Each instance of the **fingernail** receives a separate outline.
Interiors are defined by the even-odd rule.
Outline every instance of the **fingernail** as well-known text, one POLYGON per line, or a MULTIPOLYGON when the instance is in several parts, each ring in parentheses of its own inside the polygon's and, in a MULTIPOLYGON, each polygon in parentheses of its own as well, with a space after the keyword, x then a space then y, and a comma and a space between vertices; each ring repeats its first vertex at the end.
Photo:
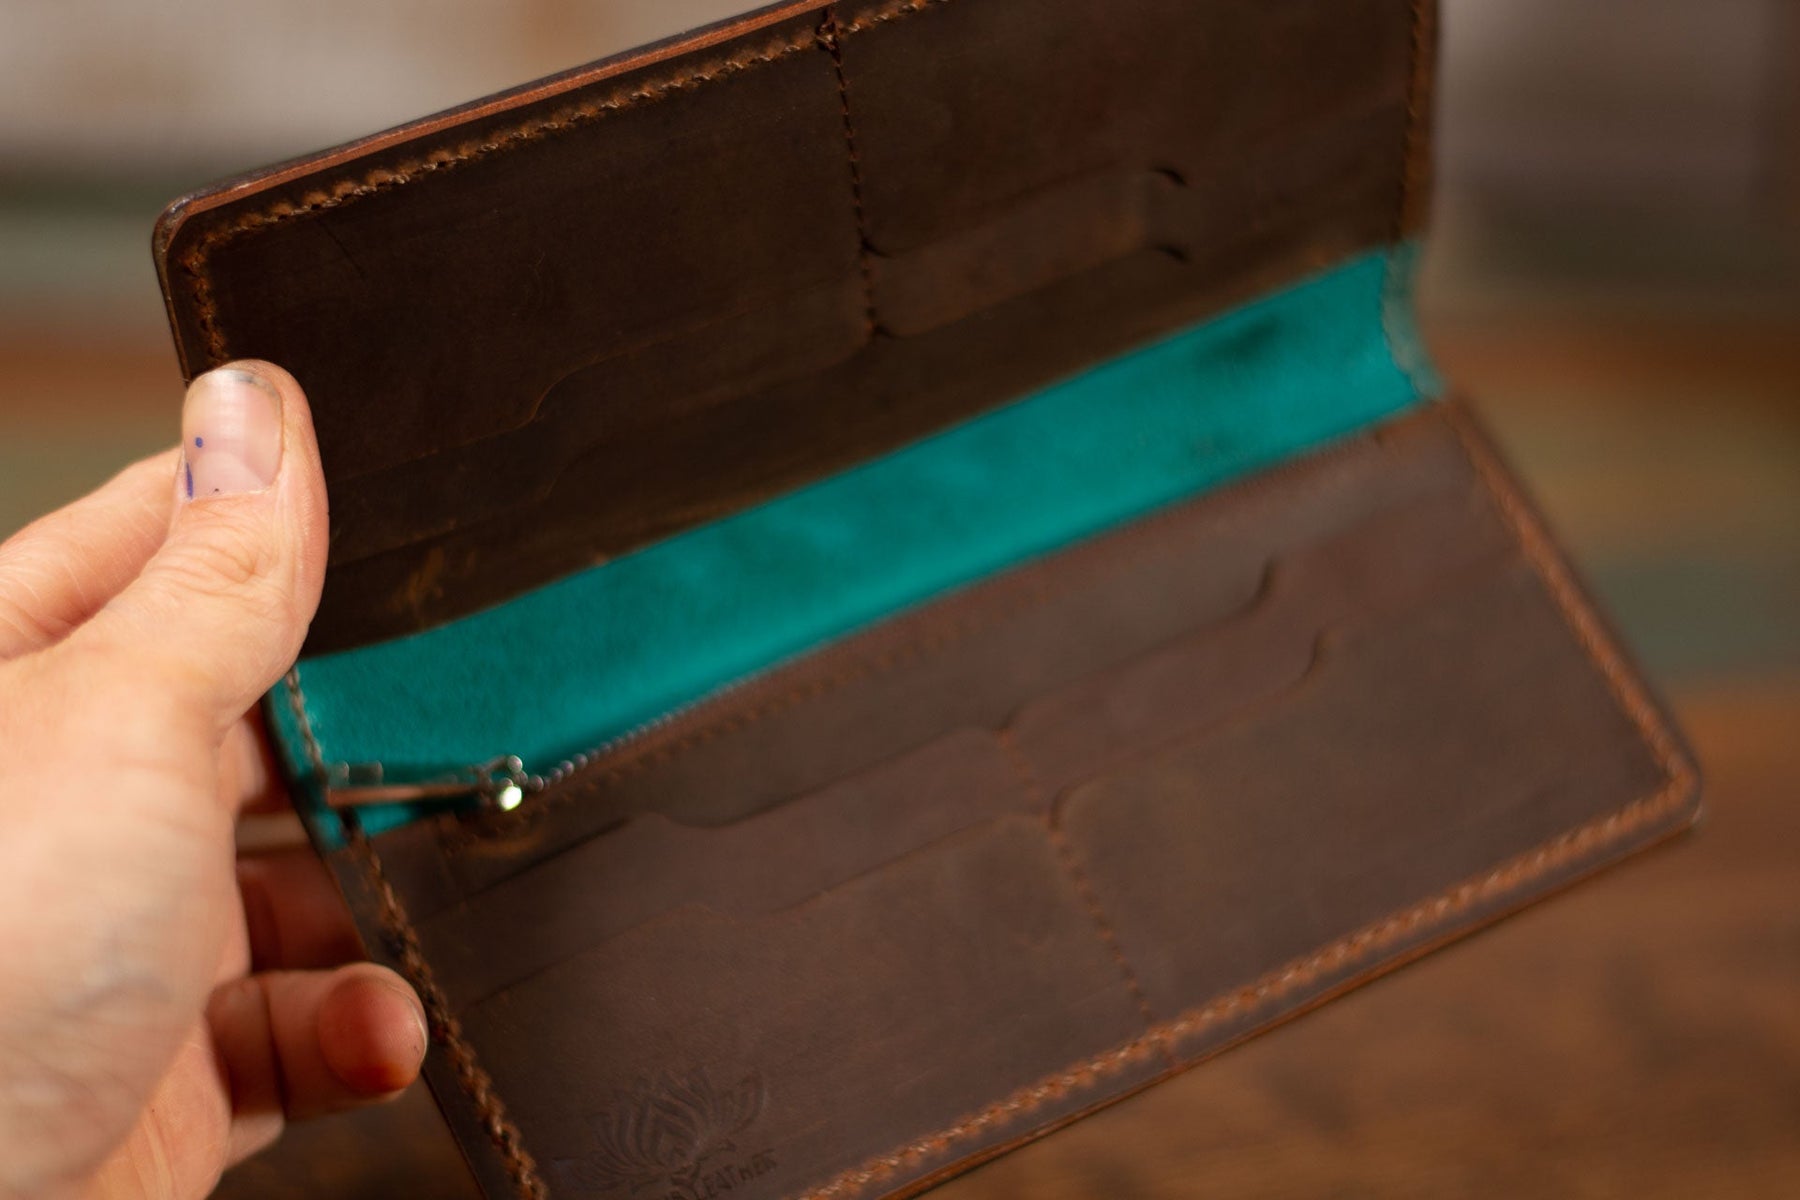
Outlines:
POLYGON ((382 986, 405 1001, 414 1019, 419 1035, 419 1052, 421 1059, 430 1044, 430 1037, 428 1020, 422 1004, 412 988, 383 982, 382 986))
POLYGON ((179 481, 180 492, 186 499, 197 500, 264 491, 274 483, 280 463, 282 444, 281 402, 278 391, 255 374, 242 368, 222 367, 197 377, 188 388, 182 414, 182 475, 179 481))

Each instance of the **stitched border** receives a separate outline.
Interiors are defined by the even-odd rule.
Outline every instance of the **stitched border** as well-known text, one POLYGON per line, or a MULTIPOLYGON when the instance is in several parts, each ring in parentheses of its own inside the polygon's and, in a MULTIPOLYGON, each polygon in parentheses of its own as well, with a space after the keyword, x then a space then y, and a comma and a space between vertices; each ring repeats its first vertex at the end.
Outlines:
MULTIPOLYGON (((1122 944, 1076 851, 1056 819, 1037 773, 1019 747, 1011 727, 996 732, 996 739, 1013 773, 1025 789, 1033 804, 1046 806, 1044 817, 1052 846, 1079 899, 1086 909, 1145 1025, 1145 1037, 1152 1037, 1156 1028, 1155 1017, 1137 972, 1126 956, 1122 944)), ((1160 1042, 1165 1063, 1171 1070, 1179 1065, 1169 1044, 1160 1042)))
MULTIPOLYGON (((427 1016, 432 1044, 445 1047, 460 1087, 474 1105, 481 1124, 502 1159, 517 1195, 527 1200, 543 1200, 548 1194, 535 1165, 493 1084, 477 1057, 424 955, 418 936, 382 865, 378 852, 354 816, 339 814, 349 844, 375 887, 384 931, 397 949, 402 971, 417 991, 427 1016)), ((326 787, 326 766, 305 703, 299 668, 295 665, 282 680, 318 787, 326 787)))
MULTIPOLYGON (((955 621, 902 626, 904 636, 872 653, 858 653, 858 642, 841 643, 815 654, 844 654, 849 660, 845 668, 790 686, 753 704, 706 721, 673 740, 643 751, 622 763, 601 767, 583 763, 579 770, 595 769, 598 786, 611 786, 630 779, 680 755, 861 680, 943 650, 988 627, 1012 619, 1079 586, 1085 573, 1099 568, 1092 559, 1137 553, 1139 535, 1185 519, 1186 504, 1138 518, 1130 527, 1135 536, 1128 542, 1108 540, 1067 548, 1046 562, 1061 562, 1070 555, 1081 557, 1085 571, 1059 570, 1054 580, 1044 580, 1042 567, 1024 566, 1009 573, 1012 580, 1026 580, 1017 591, 986 602, 955 621)), ((1373 442, 1379 450, 1397 426, 1409 430, 1442 415, 1423 408, 1363 435, 1341 440, 1261 470, 1209 494, 1209 500, 1229 496, 1248 498, 1274 489, 1296 475, 1317 470, 1346 459, 1373 442)), ((481 820, 462 820, 442 835, 449 849, 516 833, 550 812, 588 800, 584 791, 560 790, 510 812, 492 814, 481 820)), ((710 701, 704 697, 693 707, 704 712, 710 701)))
MULTIPOLYGON (((1527 555, 1539 571, 1571 630, 1601 670, 1613 695, 1637 725, 1669 778, 1660 791, 1544 844, 1538 849, 1363 929, 1162 1025, 1152 1025, 1143 1036, 1033 1084, 935 1134, 852 1169, 806 1194, 803 1200, 833 1200, 1045 1103, 1160 1050, 1173 1067, 1172 1041, 1257 1010, 1330 973, 1360 962, 1422 929, 1429 929, 1485 900, 1500 897, 1614 843, 1686 803, 1694 776, 1640 686, 1630 677, 1590 613, 1537 521, 1523 506, 1493 457, 1473 440, 1464 419, 1452 414, 1447 419, 1527 555)), ((949 0, 900 0, 865 14, 839 30, 828 8, 830 33, 791 38, 757 54, 625 93, 622 100, 569 107, 491 140, 435 153, 395 171, 372 171, 359 182, 346 180, 298 205, 279 204, 204 236, 181 262, 193 279, 199 322, 210 354, 226 357, 204 264, 205 254, 243 232, 330 208, 632 105, 797 52, 818 40, 832 53, 840 87, 859 227, 862 231, 861 179, 841 62, 839 36, 891 21, 949 0)), ((401 947, 401 959, 450 1051, 459 1081, 478 1109, 520 1195, 535 1200, 547 1194, 534 1166, 425 962, 416 934, 360 824, 345 822, 377 885, 384 924, 401 947)), ((1394 327, 1396 311, 1405 303, 1404 286, 1395 282, 1401 257, 1397 245, 1416 217, 1417 169, 1425 119, 1423 99, 1435 13, 1433 0, 1414 0, 1413 67, 1396 223, 1396 250, 1391 256, 1382 319, 1392 355, 1422 395, 1424 389, 1394 327)), ((286 680, 310 760, 323 778, 323 754, 312 734, 297 669, 286 680)), ((1147 1020, 1151 1011, 1097 901, 1089 906, 1147 1020)), ((712 736, 737 725, 723 722, 712 736)), ((921 652, 929 640, 911 644, 921 652)))
MULTIPOLYGON (((675 757, 839 689, 958 644, 962 640, 1078 588, 1085 573, 1060 569, 1054 582, 1042 580, 1042 567, 1025 566, 1001 574, 1030 581, 1030 590, 991 599, 957 621, 937 622, 867 656, 854 653, 858 642, 845 642, 814 654, 844 653, 851 660, 840 670, 805 681, 714 720, 615 765, 597 766, 582 762, 578 770, 597 770, 599 786, 621 783, 675 757)), ((1378 451, 1398 425, 1410 429, 1432 418, 1433 412, 1421 410, 1400 416, 1396 426, 1385 425, 1254 472, 1208 494, 1208 498, 1255 497, 1303 471, 1313 471, 1349 457, 1373 441, 1378 451)), ((586 793, 559 790, 506 813, 492 813, 483 819, 463 819, 441 836, 449 850, 517 833, 548 813, 588 800, 586 793)), ((1106 561, 1141 552, 1141 538, 1134 536, 1130 542, 1093 542, 1064 549, 1045 561, 1065 561, 1067 556, 1080 556, 1086 568, 1093 571, 1096 555, 1106 561)), ((1131 533, 1144 533, 1183 520, 1189 506, 1177 506, 1130 521, 1131 533)), ((703 697, 694 708, 704 712, 711 702, 703 697)), ((764 678, 781 677, 780 667, 764 678)))
POLYGON ((517 1195, 527 1200, 544 1200, 549 1195, 532 1155, 525 1149, 521 1134, 510 1118, 489 1074, 481 1066, 424 955, 414 927, 385 873, 380 857, 358 822, 350 821, 351 843, 376 885, 384 930, 398 947, 401 967, 419 994, 429 1020, 433 1042, 445 1047, 461 1089, 474 1105, 484 1131, 502 1159, 517 1195))
POLYGON ((1646 740, 1664 771, 1674 781, 1692 782, 1696 773, 1640 681, 1627 667, 1555 547, 1541 521, 1522 499, 1506 470, 1489 446, 1477 435, 1470 418, 1453 406, 1445 410, 1446 420, 1530 562, 1536 567, 1565 621, 1593 662, 1599 667, 1613 697, 1646 740))
MULTIPOLYGON (((1421 172, 1414 166, 1425 146, 1430 117, 1427 99, 1435 47, 1436 0, 1412 0, 1408 89, 1392 237, 1394 241, 1386 257, 1380 298, 1382 331, 1391 357, 1420 399, 1433 399, 1442 388, 1419 342, 1411 311, 1411 278, 1416 257, 1405 242, 1421 172)), ((616 784, 682 753, 855 680, 890 668, 957 640, 1019 609, 977 613, 930 636, 860 661, 849 670, 769 700, 603 772, 602 784, 616 784)), ((868 327, 873 331, 875 319, 857 152, 839 46, 841 36, 895 21, 952 0, 891 0, 839 26, 835 4, 827 6, 817 40, 833 55, 849 149, 859 234, 863 238, 868 327)), ((482 827, 470 822, 458 827, 451 844, 457 848, 525 825, 582 797, 565 791, 511 814, 507 820, 482 827)), ((1032 607, 1048 597, 1037 593, 1026 601, 1032 607)))
POLYGON ((797 1200, 840 1200, 886 1177, 1044 1105, 1207 1028, 1256 1012, 1331 973, 1357 964, 1413 935, 1440 927, 1475 905, 1505 896, 1553 872, 1599 852, 1651 824, 1674 814, 1690 799, 1696 776, 1649 698, 1601 627, 1540 523, 1521 498, 1499 461, 1480 441, 1467 417, 1447 406, 1443 415, 1528 561, 1546 586, 1565 624, 1600 671, 1610 693, 1650 747, 1666 777, 1660 789, 1560 836, 1491 870, 1351 934, 1148 1031, 1141 1037, 1042 1079, 936 1133, 845 1172, 797 1200))
POLYGON ((840 30, 834 4, 827 6, 817 35, 819 44, 830 56, 838 91, 842 123, 847 147, 851 194, 858 237, 858 267, 864 298, 865 336, 873 338, 878 328, 872 243, 870 238, 865 201, 862 165, 849 97, 849 87, 843 60, 840 30))
POLYGON ((188 278, 195 308, 195 321, 213 366, 230 358, 223 331, 217 326, 218 309, 206 260, 214 251, 243 235, 344 206, 437 173, 442 173, 589 123, 596 119, 705 85, 813 48, 818 40, 814 30, 802 29, 767 42, 759 49, 714 60, 668 76, 619 86, 601 97, 568 104, 489 135, 404 160, 391 167, 374 167, 306 194, 299 202, 280 200, 207 230, 180 257, 179 266, 188 278))
POLYGON ((1159 1045, 1256 1012, 1329 974, 1357 964, 1415 934, 1437 927, 1479 903, 1498 898, 1615 842, 1679 807, 1686 797, 1688 778, 1675 778, 1656 793, 1565 834, 1529 852, 1261 976, 1250 984, 1223 994, 1140 1037, 1053 1074, 967 1116, 950 1127, 851 1169, 795 1200, 839 1200, 969 1138, 1024 1115, 1153 1054, 1159 1045))
POLYGON ((843 26, 844 32, 854 33, 912 15, 933 6, 947 3, 951 0, 890 0, 890 2, 871 9, 852 21, 843 26))
MULTIPOLYGON (((1564 622, 1601 672, 1611 694, 1651 748, 1667 778, 1660 790, 1562 835, 1483 874, 1347 936, 1166 1022, 1151 1026, 1143 1036, 1039 1080, 935 1133, 845 1172, 796 1200, 837 1200, 962 1141, 1044 1106, 1076 1089, 1158 1053, 1170 1054, 1174 1041, 1277 1002, 1329 972, 1352 966, 1414 933, 1442 925, 1474 905, 1501 896, 1617 842, 1680 808, 1688 799, 1696 776, 1651 703, 1598 623, 1539 522, 1522 501, 1500 462, 1479 441, 1469 420, 1451 405, 1432 414, 1449 426, 1525 556, 1547 588, 1564 622)), ((858 664, 862 669, 823 681, 830 686, 857 677, 901 655, 890 652, 858 664)), ((828 688, 820 687, 786 693, 754 712, 757 716, 828 688)), ((897 649, 910 656, 950 637, 908 643, 897 649)), ((711 737, 684 739, 666 750, 673 753, 711 737)), ((710 737, 749 722, 731 721, 713 727, 710 737)), ((956 628, 959 634, 987 622, 986 615, 956 628)), ((298 671, 290 674, 290 688, 299 695, 298 671)))

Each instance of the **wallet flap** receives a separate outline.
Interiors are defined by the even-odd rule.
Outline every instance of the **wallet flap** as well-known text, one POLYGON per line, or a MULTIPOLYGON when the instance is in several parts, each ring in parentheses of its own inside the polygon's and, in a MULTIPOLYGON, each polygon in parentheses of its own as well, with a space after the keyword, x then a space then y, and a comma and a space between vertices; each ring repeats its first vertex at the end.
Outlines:
POLYGON ((1465 412, 1440 404, 909 612, 758 678, 612 748, 514 812, 429 819, 374 836, 358 830, 329 854, 373 948, 421 989, 433 1026, 432 1085, 491 1196, 725 1196, 759 1200, 850 1200, 902 1196, 1165 1076, 1687 825, 1698 803, 1691 763, 1465 412))
POLYGON ((1419 0, 1114 0, 848 0, 786 5, 185 199, 167 213, 157 233, 158 262, 185 371, 191 374, 233 357, 264 357, 292 369, 310 395, 333 500, 330 572, 308 652, 342 649, 436 625, 870 458, 1058 377, 1409 232, 1420 209, 1424 135, 1419 0))

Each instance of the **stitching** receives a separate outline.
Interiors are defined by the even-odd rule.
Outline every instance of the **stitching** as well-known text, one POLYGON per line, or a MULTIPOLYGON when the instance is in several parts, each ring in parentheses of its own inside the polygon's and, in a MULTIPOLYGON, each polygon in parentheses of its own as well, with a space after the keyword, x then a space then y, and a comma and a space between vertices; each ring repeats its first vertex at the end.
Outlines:
POLYGON ((1447 421, 1528 558, 1537 569, 1572 634, 1600 669, 1613 697, 1637 727, 1657 757, 1658 764, 1672 780, 1691 783, 1695 773, 1641 683, 1626 668, 1620 654, 1605 633, 1566 565, 1561 561, 1542 523, 1523 501, 1494 453, 1476 437, 1471 418, 1453 407, 1446 412, 1447 421))
POLYGON ((890 2, 871 9, 843 26, 844 33, 855 33, 917 13, 935 5, 949 3, 951 0, 890 0, 890 2))
MULTIPOLYGON (((856 682, 950 648, 967 637, 1001 621, 1012 619, 1082 585, 1102 561, 1137 553, 1141 542, 1163 526, 1187 519, 1188 505, 1138 519, 1131 526, 1129 540, 1092 542, 1063 550, 1037 568, 1027 567, 1005 578, 1001 591, 984 596, 982 605, 952 621, 906 628, 905 640, 854 660, 837 672, 806 680, 768 698, 711 719, 679 737, 609 767, 594 766, 594 787, 612 787, 696 748, 856 682), (1065 566, 1046 579, 1046 571, 1059 562, 1065 566), (1068 569, 1076 559, 1086 570, 1068 569)), ((1246 504, 1297 476, 1345 459, 1371 446, 1380 451, 1384 430, 1340 441, 1248 476, 1209 494, 1209 500, 1234 497, 1246 504)), ((588 799, 591 788, 572 788, 550 793, 512 812, 459 821, 444 837, 447 850, 524 829, 548 813, 588 799)), ((1400 420, 1408 427, 1443 418, 1437 412, 1423 411, 1400 420)), ((854 653, 858 643, 849 641, 842 649, 854 653)))
POLYGON ((858 237, 858 268, 863 290, 865 337, 873 337, 878 327, 876 308, 873 251, 866 211, 862 165, 850 105, 848 83, 843 60, 841 40, 835 5, 826 7, 824 18, 817 35, 818 43, 830 55, 838 91, 842 123, 847 147, 851 193, 858 237))
MULTIPOLYGON (((952 646, 976 632, 1046 603, 1063 589, 1041 586, 1012 605, 986 607, 899 645, 857 661, 836 674, 819 677, 717 721, 710 722, 679 739, 603 771, 598 780, 601 786, 615 785, 686 752, 864 678, 883 673, 952 646)), ((579 791, 567 791, 544 797, 530 808, 533 813, 547 812, 585 798, 579 791)))
POLYGON ((297 662, 283 678, 289 706, 301 735, 310 766, 315 776, 316 785, 322 790, 326 787, 329 777, 320 742, 316 736, 305 702, 299 672, 300 668, 297 662))
MULTIPOLYGON (((1413 0, 1406 130, 1402 139, 1399 194, 1395 203, 1395 241, 1382 272, 1381 327, 1391 357, 1418 396, 1436 393, 1436 379, 1415 336, 1409 334, 1409 257, 1400 245, 1415 183, 1410 165, 1421 145, 1427 116, 1424 104, 1435 0, 1413 0)), ((955 642, 1007 613, 976 613, 939 631, 937 635, 885 653, 751 707, 612 768, 598 777, 598 786, 613 786, 680 754, 841 687, 955 642)), ((860 162, 850 117, 850 96, 842 70, 841 37, 906 17, 951 0, 891 0, 845 23, 837 23, 837 5, 829 6, 816 38, 833 57, 844 118, 844 136, 850 145, 851 185, 857 208, 857 227, 865 240, 861 259, 870 330, 876 325, 860 184, 860 162)), ((578 792, 560 792, 507 815, 504 822, 461 821, 444 839, 450 852, 485 838, 528 827, 546 814, 581 798, 578 792)), ((1048 594, 1030 597, 1031 606, 1048 599, 1048 594)))
POLYGON ((298 201, 279 200, 264 208, 240 214, 230 222, 208 230, 181 256, 179 265, 188 278, 195 305, 195 319, 213 366, 230 358, 224 333, 218 326, 217 302, 206 260, 214 251, 243 235, 344 206, 437 173, 443 173, 645 103, 653 103, 680 91, 691 90, 814 47, 817 34, 806 29, 766 43, 761 49, 709 62, 689 70, 654 80, 624 84, 598 98, 568 104, 505 129, 452 146, 441 147, 389 167, 377 167, 314 190, 298 201))
POLYGON ((968 1138, 1032 1111, 1108 1072, 1149 1056, 1159 1036, 1167 1044, 1232 1018, 1252 1013, 1327 974, 1348 967, 1422 929, 1437 925, 1481 902, 1503 896, 1551 872, 1604 849, 1645 826, 1677 811, 1690 797, 1696 776, 1640 684, 1629 674, 1616 647, 1608 640, 1540 523, 1524 503, 1496 457, 1476 440, 1471 422, 1453 407, 1441 410, 1531 565, 1537 570, 1566 625, 1600 671, 1612 695, 1655 754, 1667 780, 1659 790, 1548 841, 1529 852, 1350 935, 1197 1008, 1135 1040, 1037 1082, 939 1132, 841 1174, 798 1200, 835 1200, 968 1138))
MULTIPOLYGON (((1438 924, 1484 900, 1498 897, 1624 837, 1685 803, 1694 777, 1641 688, 1629 677, 1552 550, 1541 526, 1520 502, 1494 458, 1474 441, 1463 417, 1450 415, 1450 424, 1554 598, 1562 615, 1658 758, 1669 778, 1660 792, 1556 838, 1514 860, 1363 929, 1159 1026, 1152 1024, 1145 1035, 1030 1085, 937 1133, 839 1175, 801 1200, 834 1200, 926 1157, 1158 1052, 1170 1057, 1171 1041, 1257 1010, 1326 974, 1349 966, 1423 928, 1438 924)), ((226 357, 203 261, 207 252, 238 234, 339 205, 614 111, 796 52, 821 35, 779 43, 760 54, 624 93, 624 98, 570 107, 490 141, 434 153, 394 171, 372 170, 360 183, 346 180, 298 205, 282 203, 204 236, 181 262, 192 277, 200 327, 212 354, 226 357)), ((384 922, 399 944, 404 965, 451 1053, 459 1080, 479 1111, 522 1196, 543 1197, 545 1187, 431 974, 412 926, 360 825, 346 822, 378 888, 384 922)), ((993 619, 985 614, 860 664, 858 669, 789 693, 739 719, 720 722, 625 767, 643 767, 792 704, 966 634, 993 619)), ((1395 239, 1399 240, 1414 217, 1427 71, 1426 43, 1434 6, 1430 0, 1414 0, 1412 77, 1395 239)), ((829 42, 839 82, 859 225, 863 229, 860 173, 841 62, 840 38, 949 0, 898 0, 839 27, 828 11, 829 42)), ((1146 1019, 1149 1006, 1083 873, 1065 858, 1146 1019)), ((324 766, 295 669, 285 680, 311 764, 323 776, 324 766)), ((1396 344, 1392 308, 1384 295, 1383 325, 1398 364, 1419 384, 1396 344)), ((1399 254, 1389 255, 1390 284, 1399 254)), ((613 781, 631 772, 622 769, 605 777, 613 781)))
MULTIPOLYGON (((1116 967, 1145 1025, 1147 1037, 1155 1037, 1157 1023, 1138 974, 1125 955, 1122 944, 1072 844, 1052 812, 1045 812, 1047 831, 1058 858, 1116 967)), ((1043 806, 1047 798, 1037 773, 1023 752, 1012 729, 997 731, 995 737, 1012 771, 1024 787, 1034 806, 1043 806)), ((1179 1065, 1166 1041, 1158 1039, 1166 1065, 1172 1069, 1179 1065)))
POLYGON ((1672 779, 1657 793, 1543 844, 1538 848, 1342 938, 1313 953, 1267 973, 1246 986, 1225 993, 1140 1037, 1041 1079, 935 1133, 851 1169, 803 1195, 797 1200, 837 1200, 968 1138, 999 1126, 1152 1055, 1160 1042, 1193 1035, 1232 1019, 1245 1017, 1330 974, 1353 965, 1415 933, 1436 926, 1482 902, 1496 898, 1619 839, 1679 806, 1684 796, 1684 780, 1672 779))
MULTIPOLYGON (((354 852, 361 858, 368 877, 375 883, 383 930, 398 950, 401 968, 418 993, 428 1019, 431 1043, 445 1047, 461 1088, 474 1103, 482 1125, 501 1156, 518 1195, 529 1200, 542 1200, 547 1194, 532 1157, 524 1148, 519 1132, 507 1116, 490 1078, 478 1061, 424 955, 417 934, 387 876, 375 847, 355 817, 339 816, 354 852)), ((318 784, 322 789, 327 778, 323 756, 306 706, 298 664, 284 676, 285 692, 318 784)))
POLYGON ((548 1192, 516 1126, 512 1123, 488 1073, 479 1064, 446 995, 438 985, 411 922, 386 875, 378 854, 359 822, 349 820, 351 844, 364 861, 367 872, 376 885, 384 930, 398 951, 401 968, 418 993, 427 1014, 433 1043, 444 1046, 462 1091, 473 1102, 482 1128, 500 1155, 518 1196, 531 1200, 543 1200, 548 1192))

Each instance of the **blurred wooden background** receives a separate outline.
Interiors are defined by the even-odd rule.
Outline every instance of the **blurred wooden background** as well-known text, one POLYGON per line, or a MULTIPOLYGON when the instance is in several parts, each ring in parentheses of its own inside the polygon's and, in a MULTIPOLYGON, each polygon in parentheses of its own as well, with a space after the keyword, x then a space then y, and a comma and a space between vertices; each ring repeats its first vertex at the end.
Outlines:
MULTIPOLYGON (((1083 1197, 1800 1196, 1800 485, 1800 2, 1788 0, 1448 0, 1440 118, 1441 188, 1423 298, 1428 332, 1447 375, 1475 396, 1585 572, 1691 733, 1707 777, 1711 816, 1699 834, 1425 961, 1163 1086, 947 1186, 953 1200, 1083 1197)), ((355 135, 738 8, 729 0, 396 0, 393 4, 0 0, 0 535, 173 438, 180 391, 147 252, 150 223, 164 200, 208 178, 355 135)), ((413 1093, 388 1110, 304 1128, 227 1179, 222 1196, 464 1196, 429 1098, 413 1093)))

